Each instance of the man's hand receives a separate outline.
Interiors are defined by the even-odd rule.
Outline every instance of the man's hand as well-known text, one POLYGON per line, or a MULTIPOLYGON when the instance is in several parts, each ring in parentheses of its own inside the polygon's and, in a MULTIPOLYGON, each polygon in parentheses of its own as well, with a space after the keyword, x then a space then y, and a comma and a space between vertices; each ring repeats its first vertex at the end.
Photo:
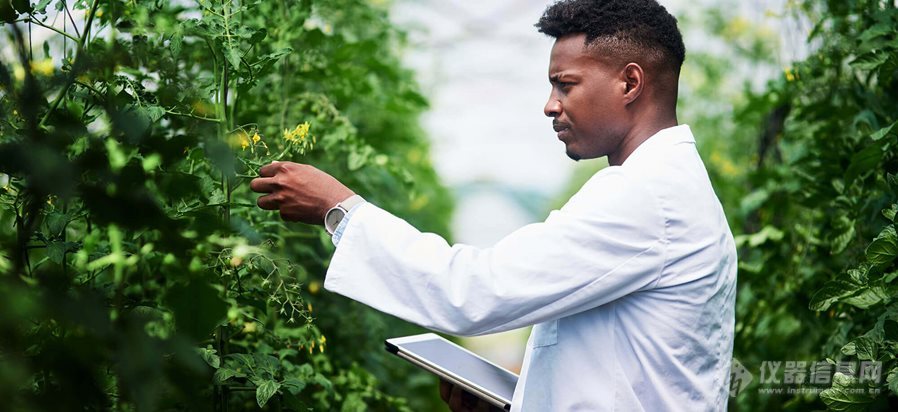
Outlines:
POLYGON ((440 384, 440 393, 441 397, 448 405, 452 412, 498 412, 503 410, 463 390, 459 387, 441 379, 440 384))
POLYGON ((260 168, 260 177, 252 180, 250 186, 253 191, 267 194, 258 198, 257 205, 263 209, 279 211, 282 218, 289 221, 297 221, 309 224, 323 224, 325 214, 330 208, 354 195, 354 192, 328 174, 312 166, 290 162, 282 162, 276 161, 260 168))

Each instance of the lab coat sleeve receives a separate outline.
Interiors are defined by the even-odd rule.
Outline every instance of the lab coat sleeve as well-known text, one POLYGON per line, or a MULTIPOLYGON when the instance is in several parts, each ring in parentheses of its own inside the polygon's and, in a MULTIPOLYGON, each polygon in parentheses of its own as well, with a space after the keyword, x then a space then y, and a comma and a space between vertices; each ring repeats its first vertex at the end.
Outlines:
POLYGON ((634 179, 621 172, 606 169, 595 176, 559 210, 551 212, 546 221, 525 226, 509 235, 490 248, 479 248, 462 244, 450 245, 439 235, 419 231, 403 220, 369 203, 360 206, 348 224, 328 269, 324 288, 429 329, 457 335, 478 335, 504 331, 555 319, 593 308, 654 285, 660 276, 666 250, 665 223, 659 202, 634 179))

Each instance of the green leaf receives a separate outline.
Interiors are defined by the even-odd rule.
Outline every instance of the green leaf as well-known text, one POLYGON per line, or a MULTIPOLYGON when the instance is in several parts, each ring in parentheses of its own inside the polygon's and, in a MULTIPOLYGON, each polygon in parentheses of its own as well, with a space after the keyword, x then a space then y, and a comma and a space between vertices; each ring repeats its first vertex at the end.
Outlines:
POLYGON ((29 0, 11 0, 11 2, 16 9, 20 14, 27 14, 31 12, 32 8, 29 0))
POLYGON ((883 23, 878 23, 864 30, 859 37, 861 41, 868 41, 878 37, 888 36, 890 34, 895 32, 895 28, 889 24, 883 23))
POLYGON ((251 369, 255 367, 255 361, 254 357, 246 354, 240 353, 232 354, 227 355, 227 358, 235 360, 242 368, 251 369))
POLYGON ((851 66, 864 71, 872 71, 876 70, 886 62, 889 58, 889 54, 883 51, 873 51, 862 54, 850 63, 851 66))
POLYGON ((213 379, 216 384, 219 384, 223 383, 232 377, 237 376, 237 371, 227 368, 220 368, 214 373, 213 379))
POLYGON ((142 159, 142 167, 145 172, 148 172, 160 166, 162 162, 161 156, 157 153, 152 153, 142 159))
POLYGON ((263 407, 273 395, 277 392, 280 387, 280 384, 272 380, 267 380, 257 387, 256 394, 256 399, 259 407, 263 407))
POLYGON ((180 29, 172 36, 170 42, 169 47, 171 51, 174 56, 179 56, 182 49, 183 41, 183 35, 180 29))
POLYGON ((862 32, 859 37, 860 43, 857 50, 864 52, 881 48, 888 43, 888 36, 896 31, 893 25, 881 22, 874 25, 862 32))
POLYGON ((12 23, 17 19, 17 14, 13 8, 11 3, 8 1, 0 1, 0 18, 3 22, 8 23, 12 23))
POLYGON ((893 261, 898 253, 898 234, 895 229, 894 225, 888 225, 871 243, 866 250, 866 256, 868 261, 872 264, 878 266, 889 264, 893 261))
POLYGON ((278 368, 279 368, 278 359, 272 356, 257 353, 253 355, 257 368, 257 372, 264 372, 268 374, 268 378, 272 379, 274 378, 278 368))
POLYGON ((831 387, 821 392, 820 397, 830 410, 836 411, 853 412, 860 412, 865 411, 874 398, 870 395, 858 390, 856 379, 837 371, 833 377, 833 383, 831 387))
POLYGON ((855 237, 855 222, 844 216, 838 227, 842 231, 832 240, 832 254, 838 254, 844 251, 845 249, 855 237))
POLYGON ((814 311, 825 311, 835 302, 842 297, 847 296, 858 290, 858 286, 851 283, 839 280, 834 280, 827 283, 812 296, 809 308, 814 311))
POLYGON ((363 167, 367 164, 369 157, 375 152, 371 146, 365 146, 358 150, 351 151, 348 157, 348 161, 347 166, 350 171, 355 171, 363 167))
POLYGON ((287 389, 291 394, 296 395, 300 393, 306 386, 306 383, 300 379, 291 377, 284 380, 283 387, 287 389))
POLYGON ((50 236, 59 236, 62 232, 68 222, 68 216, 65 214, 57 212, 51 212, 47 217, 47 224, 50 236))
POLYGON ((228 48, 225 52, 226 60, 232 65, 235 70, 239 70, 241 61, 240 51, 235 48, 228 48))
POLYGON ((46 14, 46 9, 49 4, 52 0, 42 0, 36 4, 33 12, 36 14, 46 14))
POLYGON ((151 106, 146 106, 142 108, 143 114, 147 117, 150 122, 155 122, 159 120, 164 116, 166 112, 162 107, 155 105, 149 105, 151 106))
POLYGON ((332 391, 333 383, 321 374, 317 372, 312 378, 312 382, 323 387, 327 392, 332 391))
POLYGON ((893 395, 898 395, 898 367, 891 369, 888 373, 886 381, 889 389, 893 395))
POLYGON ((878 145, 871 145, 866 147, 852 156, 848 168, 846 169, 845 176, 846 183, 849 183, 857 177, 868 172, 876 169, 883 157, 883 149, 878 145))
POLYGON ((871 360, 875 359, 877 350, 877 344, 872 338, 865 336, 861 336, 844 346, 841 350, 842 354, 849 356, 855 356, 861 360, 871 360))
POLYGON ((368 409, 366 404, 359 393, 349 393, 345 398, 340 410, 342 412, 363 412, 368 409))
POLYGON ((106 148, 108 152, 109 165, 114 170, 118 170, 125 166, 130 158, 130 156, 123 151, 118 143, 115 139, 110 138, 106 140, 106 148))
POLYGON ((842 302, 849 304, 862 309, 866 309, 883 301, 889 299, 889 296, 885 289, 877 286, 877 287, 864 288, 859 292, 853 295, 841 299, 842 302))
POLYGON ((753 248, 765 243, 768 241, 778 241, 782 239, 785 233, 773 226, 766 226, 756 233, 738 236, 736 240, 737 245, 741 246, 742 244, 747 243, 753 248))
POLYGON ((868 276, 869 270, 866 266, 860 266, 860 267, 847 270, 847 273, 850 279, 854 284, 861 285, 867 284, 868 280, 868 276))
POLYGON ((216 354, 216 350, 210 347, 205 348, 197 348, 197 350, 204 361, 210 366, 217 369, 220 367, 220 357, 216 354))
POLYGON ((896 203, 892 205, 887 209, 884 209, 882 212, 883 216, 890 220, 897 223, 896 218, 896 214, 898 214, 898 203, 896 203))
POLYGON ((66 250, 65 242, 50 242, 47 247, 47 255, 50 260, 51 261, 57 264, 62 264, 66 250))
POLYGON ((749 213, 755 210, 761 206, 768 199, 770 194, 768 190, 764 189, 759 189, 754 191, 743 197, 740 204, 740 208, 743 213, 749 213))
POLYGON ((898 122, 894 122, 894 123, 875 132, 870 136, 872 140, 877 141, 883 138, 887 135, 888 135, 898 122))

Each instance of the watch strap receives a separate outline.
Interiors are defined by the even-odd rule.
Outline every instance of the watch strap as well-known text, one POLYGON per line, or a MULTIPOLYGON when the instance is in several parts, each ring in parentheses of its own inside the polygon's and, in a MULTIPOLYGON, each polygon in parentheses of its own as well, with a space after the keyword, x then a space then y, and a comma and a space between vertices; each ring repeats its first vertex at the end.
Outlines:
POLYGON ((361 196, 356 194, 341 202, 336 206, 342 207, 348 213, 353 207, 357 205, 366 202, 361 196))

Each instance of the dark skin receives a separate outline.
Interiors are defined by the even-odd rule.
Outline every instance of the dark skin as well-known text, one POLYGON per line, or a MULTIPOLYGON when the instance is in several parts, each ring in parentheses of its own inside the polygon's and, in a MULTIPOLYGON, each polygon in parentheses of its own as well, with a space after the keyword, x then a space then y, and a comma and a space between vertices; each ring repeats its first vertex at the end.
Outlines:
MULTIPOLYGON (((567 155, 574 160, 597 158, 608 155, 609 165, 621 165, 638 146, 660 130, 677 125, 676 110, 677 76, 657 69, 649 62, 629 61, 585 46, 585 34, 571 34, 557 39, 551 53, 549 75, 552 91, 543 113, 553 119, 553 127, 566 148, 567 155)), ((278 210, 284 220, 323 226, 324 216, 330 208, 354 195, 353 191, 328 174, 312 166, 288 162, 275 162, 260 168, 260 177, 252 180, 251 190, 265 194, 258 199, 258 206, 267 210, 278 210)), ((443 380, 440 386, 440 395, 453 412, 490 411, 498 409, 443 380)))
POLYGON ((549 74, 552 90, 544 111, 546 116, 553 118, 553 127, 558 133, 558 138, 565 143, 568 156, 575 160, 596 158, 606 156, 610 165, 621 165, 640 144, 660 130, 677 125, 675 106, 676 102, 676 76, 673 77, 673 87, 669 75, 644 69, 648 64, 626 60, 586 47, 584 34, 573 34, 557 39, 551 52, 549 74), (652 79, 659 80, 652 85, 652 79))
POLYGON ((452 412, 499 412, 503 410, 485 401, 481 400, 468 392, 462 390, 461 388, 441 379, 440 384, 440 396, 447 404, 452 412))

